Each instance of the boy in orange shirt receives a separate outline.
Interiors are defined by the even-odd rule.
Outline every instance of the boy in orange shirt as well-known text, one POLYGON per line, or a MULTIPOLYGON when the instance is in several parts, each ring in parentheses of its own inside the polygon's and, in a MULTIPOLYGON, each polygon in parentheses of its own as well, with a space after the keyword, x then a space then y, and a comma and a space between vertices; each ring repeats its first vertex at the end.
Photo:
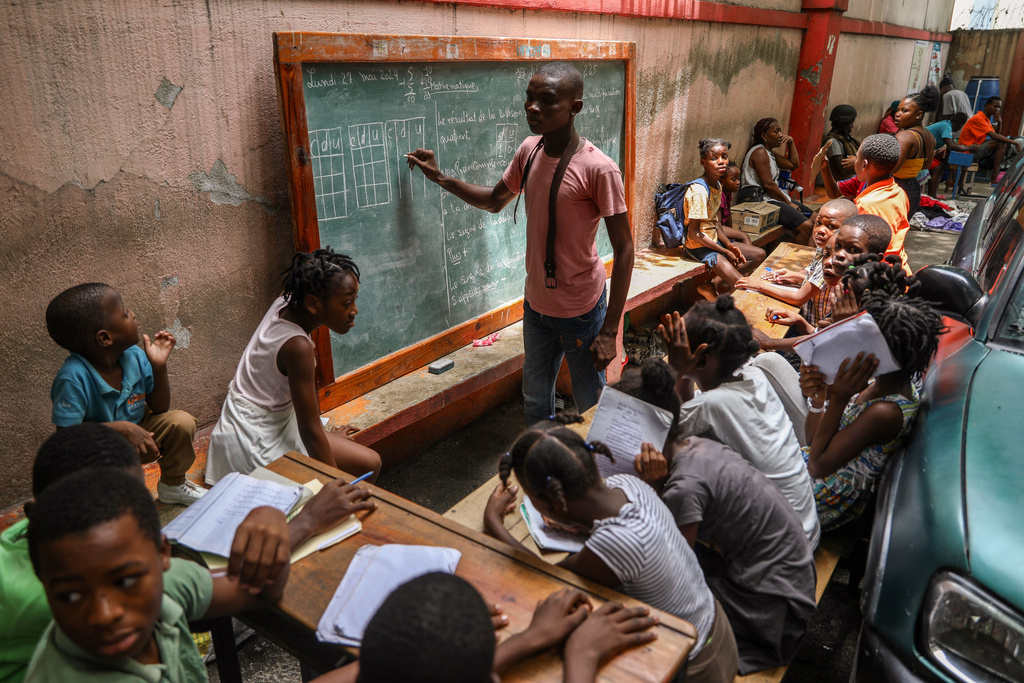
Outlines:
POLYGON ((997 95, 987 99, 983 110, 974 114, 963 127, 959 137, 958 144, 962 146, 981 146, 974 156, 974 163, 980 163, 991 156, 992 162, 992 171, 990 177, 994 185, 998 180, 1000 166, 1008 144, 1015 144, 1019 150, 1024 148, 1024 141, 1007 137, 996 132, 989 118, 994 118, 998 126, 1001 122, 1001 100, 997 95))
POLYGON ((899 257, 906 273, 912 275, 904 248, 904 241, 909 229, 908 214, 909 200, 905 192, 896 183, 891 174, 900 158, 900 144, 894 136, 886 134, 876 134, 866 137, 858 150, 855 165, 857 179, 866 184, 854 201, 860 214, 874 214, 886 220, 894 233, 883 256, 894 255, 899 257))

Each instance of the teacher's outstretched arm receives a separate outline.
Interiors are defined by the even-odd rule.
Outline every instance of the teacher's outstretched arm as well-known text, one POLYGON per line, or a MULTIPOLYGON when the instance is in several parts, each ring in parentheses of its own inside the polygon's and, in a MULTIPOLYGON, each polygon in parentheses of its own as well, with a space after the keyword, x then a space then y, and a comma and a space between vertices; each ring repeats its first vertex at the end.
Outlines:
POLYGON ((611 286, 605 319, 601 329, 590 349, 598 373, 605 369, 617 355, 616 339, 628 292, 634 263, 634 245, 627 212, 605 218, 605 223, 613 250, 614 260, 611 277, 611 286))
POLYGON ((485 186, 470 184, 458 179, 442 174, 437 164, 434 151, 419 148, 412 152, 405 155, 410 168, 419 168, 427 179, 437 184, 445 190, 453 194, 474 207, 493 213, 501 211, 515 196, 500 179, 493 188, 485 186))

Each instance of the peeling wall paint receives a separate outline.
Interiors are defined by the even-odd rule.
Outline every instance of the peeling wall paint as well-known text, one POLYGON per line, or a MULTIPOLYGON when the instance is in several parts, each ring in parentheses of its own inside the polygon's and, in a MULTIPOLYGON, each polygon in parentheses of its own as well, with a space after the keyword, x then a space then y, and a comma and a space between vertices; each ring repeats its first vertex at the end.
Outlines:
MULTIPOLYGON (((893 100, 901 99, 906 95, 916 40, 889 38, 855 34, 840 34, 829 101, 825 113, 825 131, 829 129, 828 114, 834 106, 841 104, 851 104, 857 109, 858 117, 854 127, 854 137, 861 140, 868 135, 875 133, 885 110, 893 100)), ((945 65, 949 52, 949 43, 943 43, 940 55, 940 65, 945 65)))
POLYGON ((1018 40, 1024 39, 1024 31, 1018 29, 997 31, 954 31, 947 70, 959 89, 964 89, 972 76, 995 77, 1000 78, 1000 93, 1005 96, 1018 40))
POLYGON ((166 78, 163 78, 154 96, 157 101, 169 110, 172 109, 175 102, 178 96, 183 89, 183 86, 176 86, 166 78))

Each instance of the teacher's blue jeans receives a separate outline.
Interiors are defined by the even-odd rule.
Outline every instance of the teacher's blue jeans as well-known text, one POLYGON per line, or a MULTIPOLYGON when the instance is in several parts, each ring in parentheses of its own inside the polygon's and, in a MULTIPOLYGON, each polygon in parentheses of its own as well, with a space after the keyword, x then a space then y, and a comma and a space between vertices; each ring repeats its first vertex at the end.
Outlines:
POLYGON ((580 413, 596 404, 601 390, 605 384, 605 373, 596 371, 590 349, 604 322, 606 311, 606 295, 604 291, 593 309, 585 314, 569 318, 556 318, 536 312, 524 301, 523 329, 525 356, 523 372, 523 391, 526 422, 529 426, 554 414, 555 384, 563 356, 567 360, 571 378, 573 399, 580 413))

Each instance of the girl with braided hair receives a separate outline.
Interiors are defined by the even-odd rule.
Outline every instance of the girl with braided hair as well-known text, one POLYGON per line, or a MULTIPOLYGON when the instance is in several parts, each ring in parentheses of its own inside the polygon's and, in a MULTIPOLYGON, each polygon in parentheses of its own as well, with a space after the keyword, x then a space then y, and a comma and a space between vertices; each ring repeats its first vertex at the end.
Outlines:
POLYGON ((505 528, 502 518, 514 509, 518 487, 508 485, 512 471, 536 508, 546 517, 565 527, 581 526, 590 532, 583 549, 561 561, 560 566, 692 623, 699 637, 689 655, 686 681, 693 683, 731 683, 738 669, 736 645, 727 617, 711 593, 692 549, 679 531, 670 512, 652 488, 634 476, 622 474, 601 479, 594 460, 594 452, 612 457, 608 448, 598 441, 590 444, 564 424, 582 420, 578 415, 559 414, 556 421, 543 421, 524 431, 498 464, 502 482, 489 499, 483 517, 486 532, 512 546, 526 550, 505 528))
POLYGON ((823 528, 831 529, 853 520, 863 511, 891 456, 902 448, 908 437, 921 400, 913 378, 925 370, 936 350, 938 337, 944 330, 941 318, 926 302, 916 296, 919 286, 914 277, 905 275, 894 257, 879 261, 863 255, 843 277, 843 287, 859 296, 860 310, 869 313, 875 320, 899 369, 871 379, 879 364, 873 355, 860 353, 842 363, 832 384, 828 385, 816 366, 801 366, 800 383, 809 408, 805 426, 811 444, 803 453, 812 480, 818 515, 823 528))
POLYGON ((345 334, 353 327, 357 313, 356 300, 359 287, 359 270, 350 257, 327 248, 308 253, 295 253, 290 267, 284 271, 283 292, 272 304, 247 345, 228 391, 220 419, 211 434, 206 475, 207 483, 213 484, 230 472, 248 473, 295 449, 329 465, 356 474, 372 471, 371 481, 376 478, 381 466, 380 456, 371 449, 355 442, 350 437, 356 430, 347 425, 328 431, 322 426, 316 387, 314 346, 310 333, 323 326, 338 334, 345 334))
POLYGON ((742 312, 736 309, 731 295, 722 295, 714 302, 699 302, 682 317, 678 312, 663 317, 659 330, 668 347, 668 362, 678 374, 676 390, 683 402, 679 416, 679 437, 702 436, 720 442, 738 453, 777 485, 800 519, 801 526, 812 548, 817 546, 820 533, 809 476, 800 454, 800 448, 791 418, 762 368, 747 363, 759 347, 742 312))

